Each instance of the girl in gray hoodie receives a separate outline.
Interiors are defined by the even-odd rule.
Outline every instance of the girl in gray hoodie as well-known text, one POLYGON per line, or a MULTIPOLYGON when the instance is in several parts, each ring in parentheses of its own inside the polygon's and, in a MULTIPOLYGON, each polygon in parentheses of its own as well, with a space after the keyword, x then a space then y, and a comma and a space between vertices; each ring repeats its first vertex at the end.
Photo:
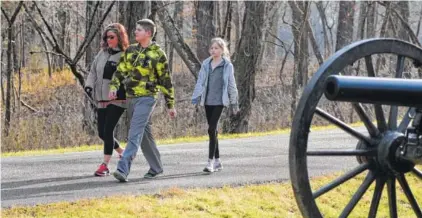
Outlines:
POLYGON ((222 165, 219 157, 218 134, 218 123, 224 107, 231 107, 234 114, 237 114, 239 110, 238 103, 238 93, 234 76, 234 70, 229 58, 229 52, 225 41, 221 38, 213 38, 211 41, 211 45, 209 51, 211 56, 203 61, 195 88, 193 92, 192 99, 192 104, 198 104, 205 107, 206 115, 208 124, 209 144, 209 157, 208 162, 203 171, 208 172, 212 172, 222 170, 222 165))
POLYGON ((104 158, 103 162, 94 173, 95 176, 105 176, 111 174, 107 166, 110 160, 114 148, 120 155, 123 151, 118 142, 114 137, 114 130, 118 122, 126 107, 126 99, 124 86, 122 84, 117 93, 118 98, 111 101, 108 97, 110 82, 120 60, 122 54, 129 44, 126 30, 122 24, 114 23, 106 27, 106 28, 102 35, 101 49, 95 58, 91 65, 91 69, 86 82, 85 91, 97 104, 97 124, 99 137, 104 141, 104 158))

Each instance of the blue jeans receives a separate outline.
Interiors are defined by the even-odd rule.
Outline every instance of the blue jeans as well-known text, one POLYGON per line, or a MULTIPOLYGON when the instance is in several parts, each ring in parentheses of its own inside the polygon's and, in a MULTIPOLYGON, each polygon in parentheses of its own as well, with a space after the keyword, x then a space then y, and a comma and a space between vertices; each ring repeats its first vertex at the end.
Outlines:
POLYGON ((153 97, 140 97, 136 98, 128 98, 128 114, 130 121, 130 125, 128 137, 128 143, 123 153, 123 157, 118 162, 117 170, 128 176, 133 160, 136 156, 140 146, 143 154, 150 166, 150 173, 159 173, 163 171, 159 152, 152 134, 150 121, 153 110, 156 104, 156 99, 153 97))

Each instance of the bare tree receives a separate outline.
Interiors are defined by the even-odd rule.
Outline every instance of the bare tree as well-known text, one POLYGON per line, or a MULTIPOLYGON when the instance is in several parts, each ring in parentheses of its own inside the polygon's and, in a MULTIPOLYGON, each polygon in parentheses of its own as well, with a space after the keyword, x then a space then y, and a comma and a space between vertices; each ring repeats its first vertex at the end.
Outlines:
POLYGON ((355 1, 340 1, 339 4, 338 26, 337 29, 336 43, 335 50, 337 51, 345 46, 349 44, 353 41, 354 13, 354 11, 355 1))
POLYGON ((294 66, 295 72, 293 76, 292 87, 291 117, 293 117, 293 114, 296 107, 297 96, 297 91, 307 83, 308 77, 308 35, 307 22, 309 9, 308 8, 309 5, 308 2, 289 2, 290 7, 292 10, 292 18, 293 22, 291 26, 293 35, 294 45, 294 66))
MULTIPOLYGON (((98 17, 97 13, 99 10, 101 3, 100 1, 86 1, 85 12, 86 16, 86 20, 85 25, 86 37, 90 33, 92 26, 96 26, 100 20, 100 17, 98 17)), ((95 50, 97 50, 100 43, 101 37, 99 32, 97 32, 94 37, 91 44, 86 48, 85 57, 85 64, 86 66, 90 66, 96 54, 95 50)))
POLYGON ((331 54, 331 44, 328 37, 328 32, 330 28, 329 27, 327 19, 325 12, 325 9, 322 1, 316 1, 315 4, 319 13, 320 18, 321 20, 323 32, 324 40, 324 56, 327 57, 331 54))
POLYGON ((12 16, 8 15, 5 10, 1 6, 1 10, 8 24, 7 33, 8 37, 7 50, 7 67, 6 65, 7 71, 6 69, 7 74, 6 95, 5 121, 4 133, 6 137, 7 136, 9 135, 9 131, 11 119, 11 102, 12 88, 13 82, 12 59, 12 44, 14 40, 13 35, 14 37, 13 30, 14 30, 13 25, 22 6, 24 2, 20 1, 12 15, 12 16))
POLYGON ((213 22, 214 18, 214 8, 217 3, 213 1, 198 1, 197 4, 196 15, 196 19, 198 27, 196 36, 197 40, 197 56, 200 61, 202 61, 208 57, 209 55, 208 49, 211 39, 216 36, 216 28, 213 22))
POLYGON ((262 1, 245 1, 245 13, 243 19, 243 23, 241 37, 237 46, 236 52, 233 56, 233 62, 239 94, 239 100, 240 112, 236 115, 230 116, 230 124, 226 131, 233 133, 248 132, 249 120, 252 103, 255 98, 255 77, 257 72, 257 68, 260 64, 260 58, 263 51, 263 40, 265 32, 265 16, 263 16, 266 8, 266 2, 262 1))
POLYGON ((147 16, 151 14, 151 1, 128 1, 124 2, 119 2, 119 8, 121 16, 120 22, 126 27, 128 34, 130 42, 133 43, 135 42, 134 35, 133 33, 136 28, 136 21, 149 17, 147 16))
MULTIPOLYGON (((180 33, 182 37, 183 35, 183 18, 182 20, 181 14, 183 11, 183 7, 184 3, 183 1, 179 1, 181 2, 177 2, 174 6, 174 10, 173 17, 177 29, 181 30, 180 33)), ((170 40, 170 44, 168 53, 169 65, 169 69, 173 69, 174 51, 174 46, 172 42, 170 40)))
POLYGON ((172 42, 175 48, 179 55, 187 66, 190 71, 195 78, 196 79, 201 66, 201 62, 199 60, 195 55, 189 46, 184 41, 180 31, 176 26, 174 21, 165 7, 164 3, 160 1, 156 1, 157 6, 157 10, 156 12, 166 34, 172 42))
POLYGON ((53 51, 42 51, 45 52, 49 52, 49 53, 63 57, 66 63, 70 68, 71 71, 78 81, 83 88, 85 83, 84 77, 79 71, 84 72, 84 68, 79 66, 78 62, 81 58, 98 31, 100 30, 102 24, 114 5, 115 1, 112 1, 109 5, 105 11, 100 21, 84 39, 80 45, 73 59, 67 54, 64 53, 64 49, 59 45, 57 38, 54 33, 49 23, 47 22, 35 1, 33 3, 40 17, 47 29, 49 34, 44 31, 36 21, 31 12, 32 12, 25 4, 23 5, 27 14, 29 17, 33 25, 40 34, 42 34, 53 48, 53 51))
POLYGON ((367 9, 367 16, 366 37, 369 38, 375 37, 376 33, 376 21, 375 23, 376 13, 377 3, 375 2, 368 2, 367 9))

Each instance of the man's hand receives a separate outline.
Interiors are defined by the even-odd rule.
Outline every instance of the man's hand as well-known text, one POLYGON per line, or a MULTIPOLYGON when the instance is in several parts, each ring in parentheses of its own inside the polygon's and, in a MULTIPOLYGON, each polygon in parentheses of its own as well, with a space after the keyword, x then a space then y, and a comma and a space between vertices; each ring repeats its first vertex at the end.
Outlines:
POLYGON ((116 93, 118 92, 114 91, 110 91, 108 95, 109 99, 112 100, 116 99, 117 98, 117 94, 116 93))
POLYGON ((176 109, 172 108, 173 109, 169 109, 168 112, 169 116, 173 119, 175 118, 177 114, 176 109))

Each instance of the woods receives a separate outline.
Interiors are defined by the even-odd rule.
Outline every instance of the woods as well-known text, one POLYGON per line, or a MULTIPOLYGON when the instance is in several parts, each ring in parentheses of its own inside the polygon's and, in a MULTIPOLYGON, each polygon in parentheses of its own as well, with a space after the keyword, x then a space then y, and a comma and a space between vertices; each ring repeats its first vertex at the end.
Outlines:
MULTIPOLYGON (((135 22, 143 18, 151 18, 159 25, 155 39, 166 51, 169 59, 176 92, 176 106, 179 115, 176 120, 169 120, 166 116, 164 101, 160 95, 157 111, 153 115, 153 128, 159 138, 166 138, 202 135, 206 134, 206 122, 203 109, 191 105, 190 98, 202 61, 209 56, 208 47, 211 39, 218 36, 224 38, 228 43, 238 88, 240 112, 237 116, 226 111, 222 118, 224 124, 220 129, 225 133, 236 133, 271 130, 289 127, 301 92, 308 81, 325 59, 341 48, 357 40, 375 37, 389 37, 398 38, 419 45, 422 6, 420 2, 349 1, 325 2, 207 1, 118 1, 56 2, 1 1, 1 32, 2 48, 1 52, 2 144, 4 151, 21 150, 31 148, 47 148, 98 143, 99 139, 95 137, 95 108, 91 106, 82 89, 89 71, 90 64, 100 48, 101 33, 109 23, 121 22, 127 29, 130 41, 134 43, 135 22)), ((127 134, 127 121, 124 116, 118 125, 118 138, 125 141, 127 134)), ((373 59, 376 72, 388 65, 388 57, 373 59)), ((349 112, 333 107, 333 111, 347 122, 354 121, 349 112)), ((351 68, 348 73, 354 73, 360 67, 365 67, 363 63, 358 67, 351 68)))

